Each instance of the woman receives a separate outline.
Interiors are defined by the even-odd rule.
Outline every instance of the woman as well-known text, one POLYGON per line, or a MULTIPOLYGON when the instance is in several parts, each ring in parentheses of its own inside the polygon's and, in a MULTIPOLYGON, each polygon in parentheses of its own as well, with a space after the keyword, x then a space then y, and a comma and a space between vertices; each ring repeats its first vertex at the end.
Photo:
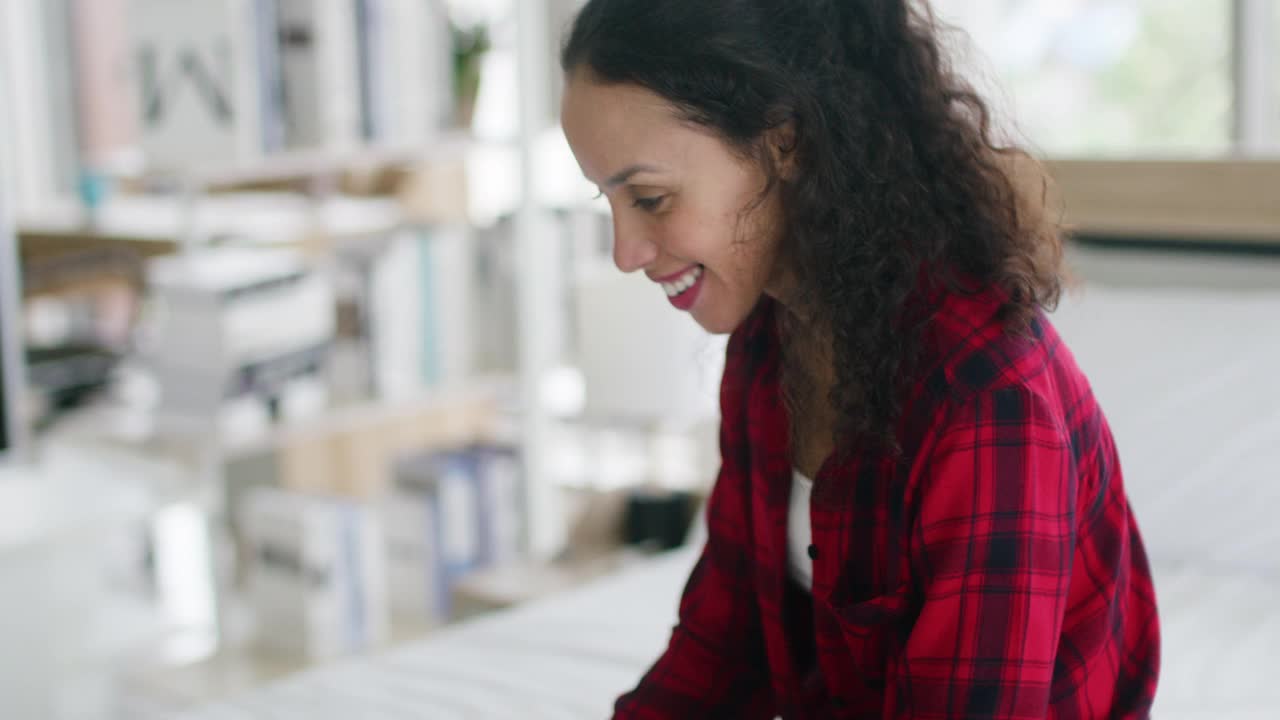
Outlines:
POLYGON ((625 272, 642 271, 706 330, 731 335, 722 387, 722 469, 709 502, 707 544, 685 590, 669 647, 636 688, 617 702, 617 718, 785 717, 1076 718, 1147 716, 1156 685, 1159 639, 1153 586, 1107 423, 1073 358, 1042 312, 1060 296, 1061 242, 1043 207, 1044 182, 1014 184, 1011 170, 1026 156, 993 140, 985 105, 947 65, 929 8, 902 0, 589 0, 565 42, 563 126, 584 174, 599 186, 613 208, 616 264, 625 272))

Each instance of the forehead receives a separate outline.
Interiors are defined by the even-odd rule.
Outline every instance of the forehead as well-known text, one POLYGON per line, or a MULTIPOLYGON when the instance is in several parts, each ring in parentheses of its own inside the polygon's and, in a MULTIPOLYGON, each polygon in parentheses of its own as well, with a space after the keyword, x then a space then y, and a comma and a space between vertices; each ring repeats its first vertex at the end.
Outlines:
POLYGON ((697 152, 701 143, 710 140, 707 135, 678 118, 672 105, 652 91, 630 84, 606 84, 594 81, 586 72, 578 71, 568 77, 561 110, 564 131, 585 174, 594 182, 602 182, 611 174, 631 164, 646 163, 676 168, 688 161, 691 153, 697 152))

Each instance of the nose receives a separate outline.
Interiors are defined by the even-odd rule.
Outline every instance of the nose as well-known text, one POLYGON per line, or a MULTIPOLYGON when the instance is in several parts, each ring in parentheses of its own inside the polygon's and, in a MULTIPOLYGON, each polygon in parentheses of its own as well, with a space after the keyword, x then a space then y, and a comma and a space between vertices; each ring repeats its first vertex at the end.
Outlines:
POLYGON ((615 264, 623 273, 630 273, 642 269, 652 264, 659 256, 658 246, 643 232, 635 228, 627 228, 615 217, 613 225, 613 256, 615 264))

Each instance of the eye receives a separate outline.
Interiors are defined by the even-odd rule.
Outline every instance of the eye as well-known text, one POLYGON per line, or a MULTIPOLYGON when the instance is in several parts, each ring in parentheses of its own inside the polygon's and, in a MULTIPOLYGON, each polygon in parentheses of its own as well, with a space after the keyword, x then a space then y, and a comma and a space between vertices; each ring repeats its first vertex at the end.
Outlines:
POLYGON ((662 195, 658 196, 637 198, 634 202, 633 206, 647 212, 653 212, 658 210, 667 196, 662 195))

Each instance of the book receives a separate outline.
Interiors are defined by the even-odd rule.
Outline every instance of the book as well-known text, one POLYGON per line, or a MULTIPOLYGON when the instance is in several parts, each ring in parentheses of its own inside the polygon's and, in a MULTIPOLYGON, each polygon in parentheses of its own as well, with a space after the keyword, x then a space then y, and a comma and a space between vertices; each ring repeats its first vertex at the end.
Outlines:
POLYGON ((141 143, 150 168, 177 172, 204 171, 241 166, 260 160, 271 144, 264 133, 263 108, 264 96, 256 0, 131 0, 130 28, 139 97, 141 143))
POLYGON ((258 65, 258 87, 263 152, 268 154, 280 151, 285 147, 284 89, 281 62, 281 35, 277 0, 254 0, 255 55, 258 65))
POLYGON ((473 311, 475 296, 473 253, 475 243, 470 230, 462 226, 441 225, 420 228, 421 257, 420 274, 421 299, 423 304, 422 359, 422 373, 428 387, 439 387, 466 381, 475 371, 475 331, 473 311))
POLYGON ((359 54, 357 49, 355 4, 350 0, 277 0, 283 97, 283 110, 286 146, 291 148, 347 150, 357 145, 360 137, 359 54))
POLYGON ((337 293, 338 330, 332 374, 335 387, 340 395, 355 399, 413 397, 426 385, 422 369, 425 306, 419 272, 426 249, 412 229, 393 228, 378 236, 353 238, 335 243, 334 283, 337 293))
POLYGON ((475 458, 482 511, 479 518, 480 562, 486 566, 501 566, 515 561, 520 557, 523 546, 524 524, 521 509, 524 505, 523 467, 518 447, 513 445, 479 444, 469 449, 475 458))
POLYGON ((403 580, 393 587, 390 602, 394 614, 446 622, 452 614, 451 589, 457 580, 481 566, 480 516, 483 512, 474 459, 464 451, 443 451, 417 454, 403 458, 395 467, 395 488, 384 509, 389 546, 396 549, 391 574, 403 580))
POLYGON ((361 121, 361 134, 364 141, 377 140, 387 134, 386 95, 391 89, 385 81, 389 70, 384 65, 385 51, 387 46, 385 20, 383 13, 384 3, 380 0, 354 0, 356 21, 355 27, 358 63, 361 121))
POLYGON ((452 47, 447 8, 438 0, 356 0, 357 30, 363 138, 369 143, 399 147, 424 145, 448 127, 452 116, 452 47))
POLYGON ((15 221, 57 206, 73 194, 76 180, 76 153, 78 145, 74 130, 74 98, 71 92, 68 37, 65 25, 59 30, 57 23, 60 17, 65 23, 66 1, 11 0, 0 4, 0 111, 5 117, 0 122, 6 137, 18 140, 0 143, 0 179, 15 221))
POLYGON ((48 0, 39 3, 45 47, 42 59, 45 64, 44 82, 49 111, 47 119, 50 133, 50 160, 52 164, 54 186, 59 195, 70 196, 75 193, 80 177, 80 143, 77 125, 78 110, 76 70, 74 64, 76 49, 71 25, 72 0, 48 0))
POLYGON ((73 58, 76 81, 76 115, 83 167, 86 172, 110 172, 126 169, 136 153, 139 140, 136 86, 137 74, 133 72, 130 51, 128 0, 72 0, 70 20, 74 51, 73 58))

